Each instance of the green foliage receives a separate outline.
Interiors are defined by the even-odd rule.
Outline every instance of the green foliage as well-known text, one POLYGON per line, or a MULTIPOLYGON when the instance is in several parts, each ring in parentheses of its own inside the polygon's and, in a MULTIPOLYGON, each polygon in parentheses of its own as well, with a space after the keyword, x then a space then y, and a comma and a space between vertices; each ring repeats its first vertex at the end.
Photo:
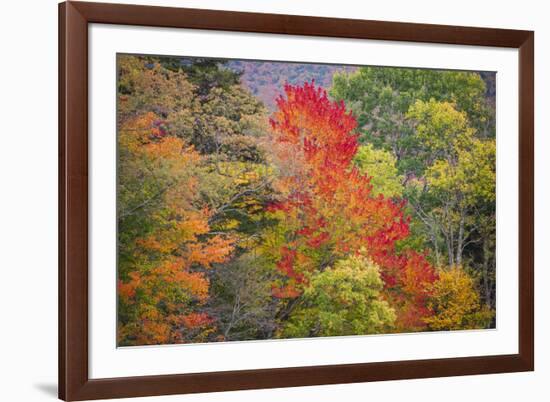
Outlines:
POLYGON ((230 87, 238 84, 240 79, 240 74, 232 69, 224 68, 228 61, 222 59, 208 58, 187 58, 163 56, 145 56, 141 59, 151 64, 158 64, 168 71, 177 73, 184 72, 189 82, 195 85, 197 89, 197 93, 201 96, 208 94, 213 88, 221 88, 226 90, 230 87))
POLYGON ((470 127, 466 112, 457 111, 452 103, 444 102, 440 102, 436 101, 432 98, 427 102, 417 100, 410 108, 406 116, 410 120, 415 122, 415 133, 422 151, 425 151, 427 155, 423 159, 428 161, 429 165, 433 160, 442 159, 452 160, 457 149, 466 146, 473 138, 475 130, 470 127))
POLYGON ((389 151, 395 158, 398 172, 404 176, 402 195, 408 202, 407 208, 414 217, 410 224, 411 236, 399 242, 398 247, 411 247, 417 250, 429 248, 429 259, 437 265, 462 265, 465 261, 482 276, 484 302, 494 306, 494 290, 495 198, 495 74, 483 73, 395 68, 362 67, 352 74, 336 74, 330 92, 334 99, 344 101, 347 107, 357 116, 361 141, 377 150, 389 151))
POLYGON ((474 236, 480 236, 479 223, 482 219, 480 214, 493 213, 487 206, 493 204, 495 199, 496 167, 496 148, 494 139, 480 139, 476 137, 476 132, 469 124, 466 113, 457 111, 451 103, 437 102, 432 99, 428 102, 418 101, 410 108, 407 116, 413 120, 417 135, 425 153, 425 172, 423 189, 411 184, 406 192, 410 199, 415 200, 417 210, 432 231, 433 243, 437 242, 439 233, 444 237, 449 266, 462 265, 464 249, 467 245, 477 241, 474 236))
POLYGON ((390 151, 396 156, 400 173, 413 172, 418 175, 422 173, 422 165, 416 160, 419 143, 415 130, 407 116, 410 107, 417 101, 428 101, 447 102, 455 104, 458 110, 467 114, 476 124, 475 128, 487 135, 492 135, 494 128, 490 107, 485 99, 486 88, 483 79, 476 73, 422 69, 362 67, 356 73, 335 75, 330 93, 334 99, 344 101, 357 117, 361 135, 360 139, 362 143, 371 143, 376 147, 390 151))
POLYGON ((474 206, 480 202, 494 202, 496 193, 495 156, 495 140, 489 140, 482 141, 473 138, 467 147, 458 149, 455 163, 445 160, 437 160, 428 170, 426 176, 432 191, 437 194, 457 194, 463 206, 474 206))
POLYGON ((396 166, 396 159, 391 153, 381 149, 376 149, 370 144, 360 146, 354 158, 353 162, 363 174, 367 174, 372 177, 371 182, 373 189, 371 193, 375 196, 381 194, 387 197, 401 197, 403 190, 402 184, 403 176, 398 174, 396 166))
POLYGON ((262 160, 262 153, 254 139, 264 134, 266 129, 264 111, 262 106, 244 90, 240 86, 236 85, 225 90, 219 87, 215 87, 201 99, 201 111, 194 115, 193 128, 189 141, 196 146, 201 153, 232 160, 236 159, 258 161, 262 160), (247 153, 239 153, 244 150, 247 153))
POLYGON ((397 68, 318 66, 309 64, 233 61, 199 58, 118 55, 117 107, 118 345, 135 345, 384 333, 409 331, 484 328, 494 325, 495 285, 495 191, 494 86, 484 87, 495 75, 475 73, 397 68), (318 85, 327 86, 336 72, 330 98, 318 85), (284 96, 274 101, 284 85, 284 96), (269 120, 267 109, 274 111, 269 120))
POLYGON ((158 117, 164 134, 178 137, 193 145, 200 153, 215 155, 218 160, 232 160, 236 159, 258 161, 264 157, 257 139, 266 132, 265 110, 261 104, 238 84, 240 75, 228 69, 224 69, 218 61, 207 59, 195 62, 177 69, 165 69, 155 58, 124 55, 118 57, 119 81, 119 120, 145 112, 154 112, 158 117))
POLYGON ((211 298, 208 307, 216 312, 221 339, 228 341, 233 340, 260 339, 272 337, 275 326, 273 318, 277 304, 272 297, 271 287, 274 277, 274 272, 264 260, 253 252, 249 252, 234 259, 219 270, 214 270, 211 279, 211 290, 215 297, 211 298))
POLYGON ((383 282, 380 276, 379 268, 365 256, 351 256, 344 260, 339 260, 335 265, 312 277, 310 285, 306 288, 298 306, 294 310, 278 336, 283 337, 302 337, 365 334, 371 334, 385 332, 390 330, 396 317, 394 311, 382 297, 383 282))
MULTIPOLYGON (((171 343, 212 340, 224 335, 218 333, 217 326, 224 327, 223 309, 208 305, 210 281, 218 277, 212 272, 215 265, 228 261, 233 254, 240 255, 247 244, 249 235, 261 222, 261 195, 267 186, 265 166, 258 163, 262 160, 261 141, 265 119, 261 105, 231 79, 222 86, 214 77, 227 76, 227 70, 217 75, 214 70, 222 67, 209 61, 206 67, 167 68, 145 57, 119 56, 118 179, 119 330, 118 337, 120 345, 171 343)), ((263 283, 264 288, 270 290, 270 285, 263 283)))

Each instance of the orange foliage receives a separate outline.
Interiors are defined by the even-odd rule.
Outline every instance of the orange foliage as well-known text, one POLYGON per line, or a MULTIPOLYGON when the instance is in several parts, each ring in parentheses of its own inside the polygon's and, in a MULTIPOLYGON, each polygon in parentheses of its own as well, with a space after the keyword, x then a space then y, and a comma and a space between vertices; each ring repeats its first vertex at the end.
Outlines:
POLYGON ((201 155, 179 138, 164 136, 157 116, 151 112, 129 120, 122 126, 120 140, 127 151, 132 152, 131 160, 144 160, 143 166, 157 174, 164 171, 171 178, 162 190, 151 196, 159 198, 149 216, 149 228, 147 236, 135 239, 134 259, 141 262, 135 264, 134 269, 125 274, 126 279, 118 282, 119 300, 124 304, 135 308, 133 320, 120 330, 120 337, 131 336, 136 344, 153 344, 170 342, 184 342, 188 339, 209 333, 206 327, 211 326, 213 321, 205 314, 196 312, 196 308, 207 301, 209 294, 209 281, 200 269, 210 269, 212 264, 226 262, 234 249, 234 238, 222 235, 209 235, 210 227, 208 223, 211 214, 207 207, 197 207, 198 202, 197 178, 193 174, 193 170, 201 161, 201 155), (200 327, 200 334, 188 330, 200 327))
POLYGON ((181 318, 183 322, 186 327, 191 329, 194 328, 203 327, 208 325, 212 323, 212 319, 205 313, 191 313, 181 318))
POLYGON ((134 271, 129 274, 131 280, 126 283, 120 280, 118 282, 118 291, 120 296, 129 302, 132 302, 136 292, 136 288, 140 285, 141 279, 139 273, 134 271))
POLYGON ((352 162, 358 147, 357 136, 354 132, 357 124, 351 113, 346 112, 344 104, 331 102, 324 91, 313 84, 306 83, 301 87, 287 85, 285 89, 286 97, 280 97, 277 101, 278 109, 271 118, 273 149, 281 174, 274 186, 283 196, 270 206, 270 211, 281 211, 290 228, 298 228, 288 235, 289 242, 281 250, 277 268, 288 278, 286 286, 275 288, 273 294, 278 297, 296 297, 299 293, 300 284, 304 283, 312 269, 319 269, 314 265, 308 264, 306 256, 320 250, 339 258, 348 254, 364 249, 381 268, 387 290, 399 289, 398 293, 404 302, 411 303, 417 313, 411 320, 408 309, 406 321, 421 325, 420 317, 430 313, 425 307, 428 285, 436 279, 435 271, 422 255, 409 251, 398 255, 395 250, 395 242, 409 236, 408 219, 403 216, 402 204, 380 195, 376 197, 371 195, 370 177, 359 172, 352 162))

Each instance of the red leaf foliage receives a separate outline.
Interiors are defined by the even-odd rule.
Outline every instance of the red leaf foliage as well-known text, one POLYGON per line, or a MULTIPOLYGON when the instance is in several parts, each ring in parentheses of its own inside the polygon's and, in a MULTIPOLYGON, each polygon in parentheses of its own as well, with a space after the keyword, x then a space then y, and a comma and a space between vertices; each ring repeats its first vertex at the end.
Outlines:
POLYGON ((409 236, 409 219, 403 215, 403 202, 398 202, 380 195, 376 197, 371 194, 372 187, 369 176, 359 172, 352 162, 358 148, 357 136, 354 132, 357 124, 351 113, 346 111, 344 104, 330 101, 325 91, 311 83, 307 83, 302 86, 285 85, 285 95, 277 99, 277 110, 271 118, 273 150, 282 175, 275 186, 283 196, 268 207, 271 212, 284 214, 284 220, 293 230, 288 236, 290 242, 281 249, 277 269, 288 278, 287 286, 276 287, 273 292, 276 297, 293 298, 300 295, 300 284, 306 282, 308 275, 320 266, 310 263, 313 256, 323 253, 339 258, 352 253, 365 252, 379 265, 388 293, 388 299, 400 306, 398 321, 409 327, 422 327, 421 317, 431 313, 425 308, 429 285, 436 279, 435 270, 422 254, 409 250, 400 253, 396 253, 396 242, 409 236))

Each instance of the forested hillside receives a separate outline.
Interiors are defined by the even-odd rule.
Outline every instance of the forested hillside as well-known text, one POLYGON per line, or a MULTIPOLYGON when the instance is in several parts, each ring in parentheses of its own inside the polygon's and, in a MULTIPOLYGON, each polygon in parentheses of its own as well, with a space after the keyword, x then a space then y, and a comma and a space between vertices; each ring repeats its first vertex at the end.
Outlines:
POLYGON ((372 67, 357 68, 280 63, 118 55, 118 79, 118 342, 120 346, 159 344, 491 328, 495 326, 495 96, 486 85, 495 75, 482 77, 479 73, 372 67))
POLYGON ((284 87, 287 83, 295 85, 313 81, 318 85, 324 88, 328 88, 331 84, 333 75, 337 72, 351 72, 356 70, 356 67, 315 64, 291 63, 247 61, 232 60, 227 63, 227 67, 241 74, 241 80, 244 86, 255 96, 262 101, 270 111, 273 111, 276 105, 276 98, 280 95, 284 93, 284 87))

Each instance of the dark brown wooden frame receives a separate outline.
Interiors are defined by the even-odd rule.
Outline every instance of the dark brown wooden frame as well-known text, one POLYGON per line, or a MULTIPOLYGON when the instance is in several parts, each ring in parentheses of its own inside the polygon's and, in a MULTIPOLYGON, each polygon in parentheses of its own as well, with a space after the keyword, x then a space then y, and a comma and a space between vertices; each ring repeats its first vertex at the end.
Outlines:
POLYGON ((510 372, 534 370, 534 164, 534 32, 527 31, 340 19, 144 6, 75 2, 59 4, 59 398, 66 400, 78 400, 283 387, 510 372), (98 23, 250 32, 386 40, 519 48, 519 294, 519 354, 509 355, 287 368, 101 379, 89 379, 88 374, 88 84, 88 27, 89 23, 98 23))

